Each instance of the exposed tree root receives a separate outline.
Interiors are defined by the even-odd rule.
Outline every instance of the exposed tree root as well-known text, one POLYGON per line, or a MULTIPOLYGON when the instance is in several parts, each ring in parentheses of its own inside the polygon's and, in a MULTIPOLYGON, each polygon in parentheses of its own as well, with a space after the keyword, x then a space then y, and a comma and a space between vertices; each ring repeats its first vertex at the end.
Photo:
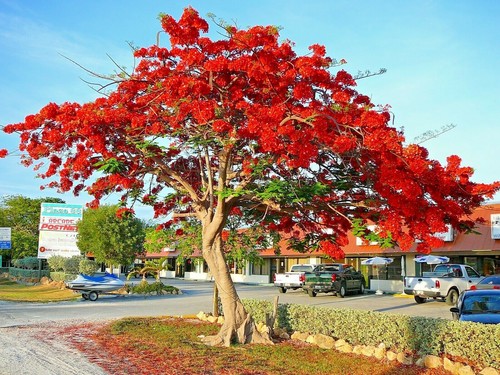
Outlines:
POLYGON ((244 321, 236 328, 236 324, 224 324, 217 335, 202 337, 202 342, 207 345, 214 346, 224 346, 229 347, 231 343, 248 344, 259 344, 274 345, 269 332, 259 332, 254 321, 250 314, 248 314, 244 321))

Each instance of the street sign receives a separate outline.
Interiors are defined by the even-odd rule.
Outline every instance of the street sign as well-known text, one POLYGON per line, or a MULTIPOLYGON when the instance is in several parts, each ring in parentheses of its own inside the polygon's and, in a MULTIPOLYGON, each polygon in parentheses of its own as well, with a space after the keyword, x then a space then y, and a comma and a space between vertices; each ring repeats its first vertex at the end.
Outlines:
POLYGON ((74 204, 48 203, 42 203, 41 210, 39 232, 38 259, 47 259, 54 255, 58 255, 66 257, 77 256, 81 254, 76 244, 77 230, 77 222, 82 219, 83 210, 83 206, 74 204))
POLYGON ((11 228, 9 227, 0 227, 0 250, 4 250, 11 249, 11 228))

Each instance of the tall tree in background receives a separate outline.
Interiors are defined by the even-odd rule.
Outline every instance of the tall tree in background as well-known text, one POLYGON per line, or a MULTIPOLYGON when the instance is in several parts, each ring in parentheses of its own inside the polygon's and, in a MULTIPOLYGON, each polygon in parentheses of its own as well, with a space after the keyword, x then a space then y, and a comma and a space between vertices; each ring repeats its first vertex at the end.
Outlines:
MULTIPOLYGON (((251 265, 258 265, 263 263, 263 259, 260 256, 260 251, 270 248, 275 244, 262 227, 257 226, 242 228, 242 222, 240 214, 239 216, 229 216, 226 225, 226 229, 220 234, 224 243, 224 255, 231 272, 236 265, 240 270, 251 265)), ((194 258, 196 262, 202 253, 202 228, 198 220, 186 219, 171 226, 167 229, 163 229, 159 230, 151 227, 146 230, 146 237, 144 247, 147 253, 158 253, 167 248, 178 251, 178 255, 176 259, 178 265, 184 267, 187 258, 194 258)), ((214 289, 213 312, 214 316, 219 316, 219 295, 216 283, 214 289)))
MULTIPOLYGON (((171 225, 169 228, 159 230, 158 228, 150 227, 146 229, 144 248, 147 253, 160 253, 166 248, 178 251, 177 261, 183 263, 186 258, 195 257, 200 257, 202 252, 202 227, 198 220, 188 219, 171 225)), ((229 263, 236 263, 240 269, 246 266, 246 262, 258 264, 262 261, 259 255, 259 251, 273 247, 274 243, 269 237, 264 229, 258 226, 243 228, 243 224, 239 218, 229 217, 226 224, 226 228, 221 235, 223 239, 225 256, 229 263)))
POLYGON ((128 265, 132 264, 137 256, 143 253, 143 245, 145 236, 144 225, 140 219, 134 217, 132 213, 128 210, 115 205, 103 205, 98 208, 85 210, 82 219, 77 225, 78 230, 77 245, 82 253, 91 253, 94 257, 96 262, 103 263, 111 267, 118 265, 128 265))
POLYGON ((103 91, 116 84, 115 90, 91 103, 48 104, 38 114, 27 116, 24 122, 5 126, 4 132, 21 134, 20 148, 27 166, 40 158, 49 162, 40 176, 52 180, 48 186, 77 194, 84 189, 95 197, 94 206, 109 193, 123 192, 123 201, 140 198, 154 207, 156 217, 173 218, 164 223, 164 227, 184 218, 197 218, 202 226, 202 251, 221 293, 225 322, 217 336, 206 338, 210 343, 228 345, 232 342, 269 342, 269 338, 261 335, 238 297, 226 263, 223 233, 229 215, 242 215, 249 223, 278 234, 285 233, 293 246, 305 252, 315 247, 334 258, 343 258, 342 246, 346 244, 348 231, 363 228, 368 221, 378 225, 376 233, 385 244, 398 245, 405 251, 418 239, 420 252, 427 252, 442 242, 432 235, 445 230, 447 222, 461 232, 474 225, 468 218, 471 211, 499 189, 500 183, 484 184, 471 182, 472 168, 462 166, 459 156, 450 156, 446 165, 429 159, 427 149, 415 144, 406 144, 403 134, 391 126, 388 108, 374 105, 368 97, 357 92, 355 79, 345 71, 336 69, 343 63, 328 57, 323 46, 311 45, 309 55, 297 56, 290 41, 280 42, 278 27, 258 26, 242 29, 222 23, 217 25, 226 36, 218 41, 207 37, 209 25, 193 8, 187 8, 178 21, 168 15, 161 15, 161 26, 170 39, 169 47, 155 46, 134 50, 138 62, 133 72, 124 71, 102 84, 103 91))
POLYGON ((3 197, 0 202, 0 227, 11 227, 11 250, 6 253, 14 259, 29 257, 36 257, 38 253, 39 230, 41 207, 41 203, 66 203, 58 198, 38 198, 34 199, 17 195, 3 197))

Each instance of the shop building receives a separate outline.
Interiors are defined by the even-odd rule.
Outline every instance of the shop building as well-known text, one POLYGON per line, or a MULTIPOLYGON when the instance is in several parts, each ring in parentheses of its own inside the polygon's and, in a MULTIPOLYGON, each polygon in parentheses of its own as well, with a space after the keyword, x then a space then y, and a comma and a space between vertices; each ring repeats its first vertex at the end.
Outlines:
MULTIPOLYGON (((416 244, 408 251, 403 251, 397 247, 391 248, 382 248, 376 243, 365 243, 351 234, 348 245, 344 247, 345 259, 333 261, 318 252, 301 254, 288 248, 284 243, 280 246, 281 250, 279 256, 271 249, 263 250, 260 254, 262 261, 254 264, 248 262, 245 266, 240 268, 236 265, 229 265, 234 282, 262 284, 272 283, 274 274, 288 271, 295 264, 315 264, 336 262, 349 263, 362 272, 368 282, 366 287, 370 290, 380 289, 386 292, 403 292, 403 277, 408 276, 420 275, 422 271, 429 271, 432 266, 415 262, 415 258, 422 255, 416 251, 416 244), (392 258, 393 262, 384 266, 370 266, 362 265, 361 261, 376 256, 380 256, 392 258)), ((449 228, 448 232, 436 234, 445 241, 442 247, 433 249, 432 254, 446 256, 450 259, 450 263, 459 263, 468 264, 484 275, 500 273, 500 203, 492 203, 481 206, 473 212, 472 218, 482 217, 485 221, 477 226, 476 230, 472 233, 459 233, 449 228)), ((179 277, 195 280, 211 280, 212 277, 206 264, 199 254, 194 254, 180 263, 176 261, 180 253, 170 250, 159 253, 148 254, 148 258, 168 257, 174 271, 163 271, 162 277, 179 277)))

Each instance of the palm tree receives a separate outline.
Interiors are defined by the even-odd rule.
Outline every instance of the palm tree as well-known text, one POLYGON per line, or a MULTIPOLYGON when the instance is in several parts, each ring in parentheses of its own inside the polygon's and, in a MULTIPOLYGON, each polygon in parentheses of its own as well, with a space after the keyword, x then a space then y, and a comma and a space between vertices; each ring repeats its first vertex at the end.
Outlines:
POLYGON ((141 267, 137 267, 132 270, 127 276, 127 281, 132 277, 138 275, 142 277, 145 282, 147 275, 151 273, 155 275, 155 279, 160 283, 160 275, 161 271, 171 269, 171 267, 168 263, 168 257, 146 261, 141 267))

